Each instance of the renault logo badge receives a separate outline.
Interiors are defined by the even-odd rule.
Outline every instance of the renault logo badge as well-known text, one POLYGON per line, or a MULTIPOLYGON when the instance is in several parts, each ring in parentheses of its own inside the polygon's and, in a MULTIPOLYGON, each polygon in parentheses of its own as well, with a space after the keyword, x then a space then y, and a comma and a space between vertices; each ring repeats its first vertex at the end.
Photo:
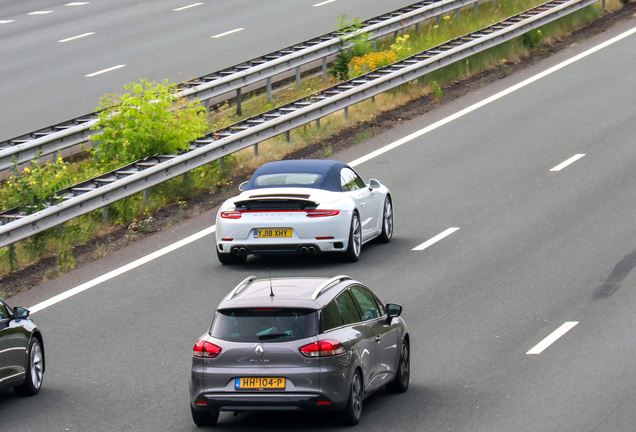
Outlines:
POLYGON ((255 348, 255 353, 258 358, 262 357, 264 351, 263 347, 259 344, 257 344, 255 348))

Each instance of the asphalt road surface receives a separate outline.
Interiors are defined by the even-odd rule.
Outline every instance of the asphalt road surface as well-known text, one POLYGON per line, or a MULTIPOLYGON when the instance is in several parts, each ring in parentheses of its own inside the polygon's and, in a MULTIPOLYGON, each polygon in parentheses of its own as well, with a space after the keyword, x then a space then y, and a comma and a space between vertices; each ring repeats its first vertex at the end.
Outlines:
POLYGON ((183 82, 263 55, 335 30, 339 15, 364 20, 413 4, 413 0, 340 0, 334 1, 306 0, 255 0, 209 1, 172 0, 150 1, 110 0, 66 2, 48 0, 0 1, 0 140, 5 140, 89 113, 99 106, 99 98, 106 94, 122 92, 124 84, 144 78, 149 80, 183 82))
MULTIPOLYGON (((215 212, 209 212, 12 298, 10 303, 34 308, 33 317, 43 329, 48 360, 43 389, 37 397, 24 399, 7 392, 0 395, 1 431, 192 431, 187 388, 192 344, 207 329, 216 304, 245 276, 349 275, 372 286, 383 301, 401 303, 412 335, 412 374, 410 390, 401 396, 381 392, 365 401, 359 431, 632 432, 636 423, 636 273, 636 145, 636 73, 636 19, 515 74, 333 157, 354 164, 364 179, 377 178, 392 189, 395 208, 395 238, 388 244, 365 245, 360 261, 349 265, 332 258, 250 258, 245 266, 223 267, 216 260, 211 233, 145 260, 145 256, 213 226, 215 212), (40 303, 76 286, 82 291, 56 302, 40 303), (632 33, 594 52, 587 51, 627 31, 632 33)), ((345 430, 334 415, 221 413, 218 430, 345 430)))

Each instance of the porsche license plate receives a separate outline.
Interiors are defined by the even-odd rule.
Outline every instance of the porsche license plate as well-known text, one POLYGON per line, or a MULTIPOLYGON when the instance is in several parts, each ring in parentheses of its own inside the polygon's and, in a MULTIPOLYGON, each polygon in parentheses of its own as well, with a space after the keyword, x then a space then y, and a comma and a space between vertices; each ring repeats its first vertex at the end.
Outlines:
POLYGON ((285 389, 285 378, 281 377, 236 377, 235 380, 235 389, 285 389))
POLYGON ((254 229, 254 238, 287 238, 292 237, 292 230, 289 228, 270 228, 266 229, 254 229))

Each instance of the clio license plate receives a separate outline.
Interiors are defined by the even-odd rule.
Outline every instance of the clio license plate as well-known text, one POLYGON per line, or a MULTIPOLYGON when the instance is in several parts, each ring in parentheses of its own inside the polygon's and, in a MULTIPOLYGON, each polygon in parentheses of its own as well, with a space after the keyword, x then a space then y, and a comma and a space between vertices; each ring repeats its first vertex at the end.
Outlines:
POLYGON ((285 378, 281 377, 236 377, 235 380, 235 389, 285 389, 285 378))

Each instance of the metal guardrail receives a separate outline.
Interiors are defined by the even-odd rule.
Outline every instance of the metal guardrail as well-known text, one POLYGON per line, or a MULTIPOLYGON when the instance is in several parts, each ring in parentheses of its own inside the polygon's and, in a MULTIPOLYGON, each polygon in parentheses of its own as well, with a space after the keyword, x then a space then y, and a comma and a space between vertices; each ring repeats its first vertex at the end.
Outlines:
MULTIPOLYGON (((270 86, 272 77, 297 69, 298 76, 300 66, 323 60, 323 73, 326 73, 326 58, 340 51, 342 34, 336 31, 207 75, 179 84, 179 93, 184 96, 198 99, 203 102, 264 81, 270 86)), ((61 150, 75 146, 87 141, 89 136, 99 132, 90 129, 97 122, 93 112, 80 117, 35 131, 0 143, 0 171, 8 169, 16 163, 21 164, 42 156, 53 154, 61 150)), ((424 21, 470 5, 477 5, 481 0, 435 0, 420 2, 371 19, 362 23, 363 31, 375 38, 379 38, 424 21)))
POLYGON ((193 142, 189 152, 176 156, 172 155, 149 158, 60 191, 56 196, 64 201, 28 216, 25 209, 14 209, 0 216, 0 248, 42 231, 56 226, 75 217, 106 206, 111 203, 144 190, 218 159, 300 126, 314 121, 420 77, 440 68, 506 42, 527 32, 592 4, 599 0, 553 0, 477 31, 446 42, 440 45, 348 81, 209 134, 193 142))

